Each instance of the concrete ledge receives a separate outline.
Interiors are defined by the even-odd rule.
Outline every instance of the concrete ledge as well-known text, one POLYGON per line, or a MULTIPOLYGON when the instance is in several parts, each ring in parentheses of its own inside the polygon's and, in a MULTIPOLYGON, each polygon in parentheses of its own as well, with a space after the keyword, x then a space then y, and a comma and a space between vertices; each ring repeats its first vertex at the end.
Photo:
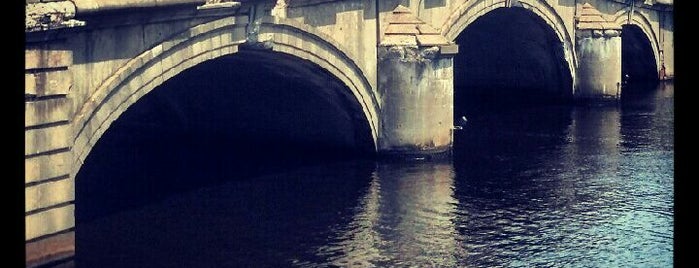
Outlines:
POLYGON ((452 146, 444 147, 425 149, 421 149, 410 147, 401 148, 381 149, 378 153, 379 158, 393 160, 428 160, 447 159, 452 156, 452 146))
POLYGON ((25 244, 26 256, 25 254, 26 263, 26 267, 37 267, 74 257, 75 250, 75 235, 73 231, 59 234, 25 244))
POLYGON ((197 10, 209 10, 213 9, 230 8, 238 7, 242 4, 239 2, 220 2, 222 3, 205 4, 201 6, 197 6, 197 10))
POLYGON ((178 5, 184 5, 188 4, 193 5, 198 5, 205 4, 207 0, 142 0, 120 1, 108 1, 86 0, 73 0, 77 10, 77 14, 83 15, 83 14, 108 11, 124 9, 136 8, 159 7, 178 5))
POLYGON ((450 44, 452 45, 444 45, 440 46, 440 53, 445 55, 449 55, 458 54, 459 50, 458 47, 459 49, 458 45, 454 44, 450 44))

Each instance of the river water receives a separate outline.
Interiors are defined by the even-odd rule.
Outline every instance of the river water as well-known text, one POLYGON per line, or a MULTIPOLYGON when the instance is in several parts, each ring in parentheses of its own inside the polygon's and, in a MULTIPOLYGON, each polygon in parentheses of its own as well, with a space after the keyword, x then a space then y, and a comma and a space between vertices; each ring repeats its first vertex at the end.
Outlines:
POLYGON ((504 110, 492 109, 488 113, 469 115, 468 126, 455 134, 454 157, 449 160, 382 161, 366 160, 339 161, 320 165, 304 165, 272 173, 219 184, 175 195, 143 207, 127 210, 78 225, 76 231, 76 265, 80 267, 379 267, 667 267, 673 266, 674 166, 674 86, 662 83, 657 89, 625 93, 620 103, 566 105, 504 110))

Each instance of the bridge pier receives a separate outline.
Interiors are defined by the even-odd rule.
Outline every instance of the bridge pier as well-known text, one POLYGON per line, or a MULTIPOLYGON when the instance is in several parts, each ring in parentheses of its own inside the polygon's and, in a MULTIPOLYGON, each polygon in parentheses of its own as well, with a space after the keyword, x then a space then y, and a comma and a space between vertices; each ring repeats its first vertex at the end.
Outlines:
POLYGON ((575 97, 579 99, 616 99, 620 97, 621 91, 621 64, 622 60, 621 47, 621 26, 606 19, 595 8, 588 4, 584 4, 582 10, 581 15, 577 22, 576 41, 576 51, 578 58, 577 77, 576 82, 575 97))
POLYGON ((397 155, 414 155, 440 153, 446 152, 451 148, 453 123, 453 55, 458 52, 457 46, 447 40, 435 29, 415 17, 407 8, 400 6, 387 18, 388 26, 378 49, 378 88, 381 101, 381 125, 378 140, 378 149, 380 154, 397 155))
POLYGON ((453 74, 453 58, 437 56, 433 58, 425 58, 431 53, 438 53, 439 49, 435 47, 429 48, 405 47, 382 47, 384 58, 379 60, 379 89, 383 106, 381 108, 381 129, 378 144, 379 153, 386 154, 427 154, 444 152, 451 148, 452 141, 453 115, 453 84, 451 78, 453 74))

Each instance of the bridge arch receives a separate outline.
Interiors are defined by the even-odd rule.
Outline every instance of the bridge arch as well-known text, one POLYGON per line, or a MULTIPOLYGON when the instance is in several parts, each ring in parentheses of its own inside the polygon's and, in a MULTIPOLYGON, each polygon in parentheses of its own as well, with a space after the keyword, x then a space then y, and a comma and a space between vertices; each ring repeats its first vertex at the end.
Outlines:
MULTIPOLYGON (((631 13, 631 6, 620 9, 613 16, 614 21, 620 25, 634 25, 638 27, 644 34, 651 46, 654 58, 656 68, 656 72, 659 71, 662 65, 660 53, 660 44, 657 37, 658 37, 657 33, 654 31, 649 19, 644 15, 640 12, 635 12, 631 13), (632 14, 630 18, 628 14, 632 14)), ((622 35, 624 34, 622 31, 622 35)))
POLYGON ((344 50, 334 41, 309 27, 285 20, 274 18, 266 18, 256 23, 257 39, 251 41, 247 31, 247 18, 225 18, 197 25, 160 43, 127 62, 102 83, 79 109, 74 119, 73 174, 77 174, 92 148, 113 122, 129 107, 145 95, 169 79, 190 68, 206 61, 237 53, 247 46, 290 55, 322 68, 346 85, 359 104, 370 129, 375 149, 378 128, 378 103, 368 80, 355 62, 353 57, 344 50))
POLYGON ((543 0, 521 0, 517 1, 501 0, 490 1, 488 0, 477 0, 475 1, 467 1, 454 10, 447 20, 443 24, 440 29, 441 33, 448 39, 453 42, 459 35, 463 31, 472 23, 482 16, 496 9, 509 7, 508 3, 513 2, 510 7, 520 7, 528 10, 532 12, 542 19, 554 32, 563 46, 564 55, 574 85, 575 83, 575 77, 574 72, 577 60, 574 49, 573 42, 568 30, 565 25, 564 21, 559 15, 553 7, 543 0))

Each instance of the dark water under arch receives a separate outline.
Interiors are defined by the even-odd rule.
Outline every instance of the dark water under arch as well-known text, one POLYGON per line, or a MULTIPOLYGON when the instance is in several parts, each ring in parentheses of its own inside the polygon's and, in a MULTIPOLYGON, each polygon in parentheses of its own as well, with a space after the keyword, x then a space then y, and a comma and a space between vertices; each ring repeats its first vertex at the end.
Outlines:
POLYGON ((458 35, 455 41, 459 46, 459 52, 454 58, 455 116, 474 114, 481 110, 534 104, 543 104, 560 103, 568 100, 572 97, 573 87, 571 75, 565 56, 563 44, 556 35, 554 29, 535 13, 523 8, 516 7, 512 8, 498 8, 476 19, 458 35))
MULTIPOLYGON (((621 267, 632 266, 667 267, 673 265, 674 165, 674 84, 662 84, 656 88, 622 96, 620 103, 576 105, 520 107, 508 110, 496 109, 470 115, 466 129, 457 133, 454 157, 451 161, 425 161, 403 162, 364 160, 337 160, 285 166, 264 174, 246 175, 246 167, 231 163, 218 170, 197 170, 190 174, 198 178, 226 176, 211 186, 181 192, 146 205, 76 224, 77 267, 286 267, 368 266, 511 267, 621 267)), ((179 163, 152 167, 153 176, 179 163)), ((261 162, 267 168, 280 167, 279 163, 270 160, 261 162)))

